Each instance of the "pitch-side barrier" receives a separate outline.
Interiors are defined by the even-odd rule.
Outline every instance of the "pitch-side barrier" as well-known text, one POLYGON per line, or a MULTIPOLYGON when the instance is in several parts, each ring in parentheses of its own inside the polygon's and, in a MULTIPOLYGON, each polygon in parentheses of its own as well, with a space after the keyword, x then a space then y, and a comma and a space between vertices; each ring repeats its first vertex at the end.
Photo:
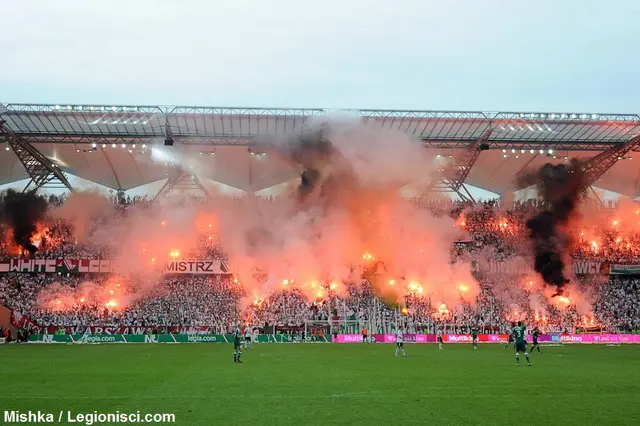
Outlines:
MULTIPOLYGON (((233 341, 233 335, 229 334, 105 334, 67 334, 61 335, 46 334, 30 336, 29 342, 34 343, 90 344, 109 343, 229 343, 233 341)), ((640 344, 640 334, 541 334, 538 338, 538 343, 571 343, 594 344, 640 344)), ((323 336, 309 339, 304 342, 363 343, 363 336, 359 334, 339 334, 328 339, 323 336)), ((254 343, 286 343, 301 342, 292 335, 284 334, 274 335, 268 334, 254 336, 254 343)), ((437 343, 437 336, 433 334, 405 334, 402 339, 407 343, 437 343)), ((478 334, 478 340, 482 343, 500 343, 505 344, 508 340, 508 334, 478 334)), ((442 334, 444 343, 472 343, 472 334, 442 334)), ((396 343, 396 334, 375 334, 368 337, 368 341, 372 343, 396 343)), ((527 341, 532 342, 532 335, 527 335, 527 341)))

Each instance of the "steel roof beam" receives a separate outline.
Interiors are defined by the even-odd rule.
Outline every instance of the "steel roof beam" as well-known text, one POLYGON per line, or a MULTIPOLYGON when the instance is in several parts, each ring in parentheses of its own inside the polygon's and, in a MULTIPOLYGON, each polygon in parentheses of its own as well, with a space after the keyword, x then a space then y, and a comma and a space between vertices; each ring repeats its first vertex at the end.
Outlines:
POLYGON ((31 104, 12 103, 4 105, 7 111, 16 112, 49 112, 63 114, 68 114, 91 113, 95 114, 106 113, 121 113, 162 114, 166 112, 166 109, 160 106, 119 105, 119 106, 110 105, 88 104, 61 104, 57 105, 51 104, 31 104))
POLYGON ((442 189, 442 185, 446 189, 454 192, 464 201, 475 201, 473 197, 464 185, 471 169, 486 146, 487 141, 493 132, 493 128, 487 128, 480 138, 467 145, 467 147, 461 158, 455 160, 456 162, 448 165, 445 169, 442 176, 424 192, 421 197, 424 197, 425 193, 434 190, 442 189), (463 188, 465 192, 460 192, 463 188))
POLYGON ((199 191, 204 195, 206 199, 211 199, 212 197, 208 190, 203 185, 199 179, 195 174, 190 174, 186 172, 180 167, 170 168, 167 180, 153 199, 153 203, 166 196, 171 190, 192 190, 199 191))
MULTIPOLYGON (((94 143, 99 144, 163 144, 164 133, 160 133, 156 136, 152 136, 117 134, 112 135, 104 134, 91 135, 87 134, 20 134, 21 139, 30 143, 75 144, 85 143, 90 144, 94 143)), ((609 149, 616 145, 612 142, 602 141, 586 141, 546 142, 510 140, 489 140, 485 141, 490 150, 501 149, 533 150, 535 151, 552 149, 571 151, 601 151, 609 149)), ((183 145, 204 146, 254 146, 262 144, 260 136, 198 136, 182 135, 173 131, 175 142, 183 145)), ((476 140, 468 140, 450 139, 436 140, 421 140, 425 147, 435 149, 468 149, 469 144, 476 140)))
POLYGON ((640 135, 634 137, 627 142, 623 144, 603 152, 583 162, 581 166, 587 177, 586 188, 592 185, 598 180, 619 160, 628 155, 628 153, 640 147, 640 135))
MULTIPOLYGON (((614 166, 617 161, 622 159, 631 152, 640 149, 640 134, 623 144, 617 144, 609 148, 597 155, 586 160, 581 163, 581 167, 586 175, 583 191, 587 190, 599 180, 610 168, 614 166)), ((522 190, 526 187, 523 182, 518 182, 514 191, 522 190)), ((522 176, 527 172, 521 169, 517 176, 522 176)))
POLYGON ((259 115, 300 115, 321 116, 330 114, 334 112, 351 112, 364 118, 442 118, 461 119, 514 120, 533 123, 538 122, 571 122, 580 123, 618 121, 628 121, 640 122, 640 116, 635 114, 570 112, 556 112, 466 111, 412 110, 367 109, 347 108, 334 109, 328 108, 283 108, 249 107, 194 106, 140 105, 68 104, 31 104, 12 103, 0 105, 0 109, 14 112, 54 112, 62 114, 83 113, 115 113, 119 112, 130 113, 181 114, 259 115))
POLYGON ((29 182, 23 191, 27 190, 33 186, 36 191, 46 185, 52 183, 58 182, 73 192, 73 188, 62 171, 47 158, 30 144, 5 127, 5 122, 0 119, 0 141, 8 143, 11 148, 22 164, 30 178, 29 182))
POLYGON ((472 167, 474 166, 481 153, 486 142, 493 132, 493 129, 487 129, 481 137, 471 144, 464 153, 462 157, 456 160, 455 164, 451 164, 445 171, 444 176, 453 184, 455 192, 459 190, 466 180, 472 167))

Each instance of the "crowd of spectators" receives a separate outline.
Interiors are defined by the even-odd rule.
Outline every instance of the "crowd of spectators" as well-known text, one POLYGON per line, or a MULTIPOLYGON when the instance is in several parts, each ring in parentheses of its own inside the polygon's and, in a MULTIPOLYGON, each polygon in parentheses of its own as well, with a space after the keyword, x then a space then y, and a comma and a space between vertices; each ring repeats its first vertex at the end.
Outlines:
POLYGON ((238 315, 239 303, 244 293, 230 275, 185 276, 150 277, 134 279, 94 274, 90 276, 80 275, 20 274, 12 273, 0 275, 0 303, 39 327, 60 326, 64 327, 107 326, 124 326, 208 327, 212 331, 225 332, 231 328, 238 315))
MULTIPOLYGON (((391 307, 375 295, 369 282, 347 283, 346 290, 339 294, 328 289, 323 299, 309 300, 296 288, 277 291, 260 300, 251 300, 230 275, 202 276, 183 275, 149 279, 127 279, 127 293, 120 294, 118 305, 107 306, 102 299, 69 303, 66 298, 58 307, 49 300, 43 304, 42 294, 54 285, 64 294, 71 294, 89 281, 98 287, 107 285, 112 276, 25 274, 0 273, 0 303, 39 326, 203 326, 217 332, 228 331, 237 320, 263 326, 299 327, 310 321, 365 321, 372 326, 385 328, 404 321, 412 329, 463 331, 471 324, 477 324, 486 331, 495 332, 506 329, 512 321, 520 319, 532 320, 543 329, 556 332, 574 330, 578 327, 611 331, 640 329, 640 279, 593 277, 581 284, 593 303, 592 312, 579 313, 580 307, 570 304, 562 309, 541 299, 532 304, 532 293, 518 287, 512 276, 478 275, 482 290, 474 304, 462 303, 444 308, 428 298, 408 298, 391 307), (511 289, 505 293, 505 281, 512 281, 511 289)), ((467 258, 489 257, 495 261, 522 255, 529 250, 525 220, 544 206, 535 202, 513 203, 507 209, 497 201, 465 203, 440 200, 413 200, 416 207, 428 209, 437 215, 450 215, 467 235, 468 243, 455 254, 467 258)), ((573 255, 577 258, 623 263, 640 262, 640 232, 627 232, 615 225, 615 205, 600 212, 601 226, 589 229, 587 238, 579 228, 575 228, 573 255)), ((113 255, 110 248, 86 242, 77 243, 68 224, 59 219, 49 221, 40 244, 38 257, 104 259, 113 255)), ((202 235, 195 257, 225 259, 225 253, 215 237, 202 235)), ((119 206, 119 214, 125 216, 130 205, 149 206, 152 200, 139 197, 130 198, 114 195, 110 201, 119 206)), ((0 242, 0 260, 21 256, 4 237, 0 242)), ((64 203, 64 197, 51 197, 48 202, 54 206, 64 203)))
POLYGON ((599 286, 599 290, 594 306, 594 312, 599 321, 605 324, 611 324, 625 331, 631 331, 640 329, 640 281, 637 277, 624 279, 618 278, 613 278, 605 285, 599 286))
POLYGON ((434 332, 440 327, 447 332, 461 332, 476 324, 485 332, 497 332, 507 330, 512 321, 524 320, 550 332, 567 332, 577 329, 611 331, 636 330, 640 328, 640 279, 614 279, 592 286, 593 310, 581 316, 573 304, 562 308, 541 299, 532 306, 530 293, 515 287, 508 295, 494 293, 490 279, 481 280, 482 289, 474 304, 461 302, 444 310, 429 298, 409 297, 397 306, 391 306, 376 297, 368 281, 347 285, 345 293, 338 294, 329 290, 323 299, 308 300, 299 289, 280 290, 263 299, 251 300, 230 275, 192 276, 168 276, 149 281, 122 281, 125 291, 115 293, 113 305, 103 295, 114 277, 94 275, 90 277, 11 273, 0 275, 0 303, 41 327, 56 326, 74 327, 95 326, 156 326, 177 327, 182 326, 207 327, 209 331, 224 332, 230 330, 237 321, 261 327, 301 327, 307 323, 358 322, 386 332, 399 323, 407 324, 412 329, 434 332), (79 290, 88 282, 101 290, 87 293, 79 290), (80 295, 92 293, 85 302, 80 295))

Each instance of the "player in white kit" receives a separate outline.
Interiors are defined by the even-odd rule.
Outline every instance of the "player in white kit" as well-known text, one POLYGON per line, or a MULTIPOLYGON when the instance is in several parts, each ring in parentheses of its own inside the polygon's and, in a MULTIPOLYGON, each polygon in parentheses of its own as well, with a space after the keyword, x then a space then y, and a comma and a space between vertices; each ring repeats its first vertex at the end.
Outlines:
POLYGON ((248 324, 245 328, 245 348, 248 349, 252 347, 252 331, 250 326, 248 324))
POLYGON ((442 336, 443 334, 442 329, 438 329, 437 332, 437 340, 439 345, 439 349, 442 350, 443 348, 443 340, 442 336))
POLYGON ((403 333, 402 328, 398 328, 396 335, 396 347, 395 356, 397 357, 400 350, 402 353, 402 355, 406 357, 407 355, 404 348, 403 335, 403 333))

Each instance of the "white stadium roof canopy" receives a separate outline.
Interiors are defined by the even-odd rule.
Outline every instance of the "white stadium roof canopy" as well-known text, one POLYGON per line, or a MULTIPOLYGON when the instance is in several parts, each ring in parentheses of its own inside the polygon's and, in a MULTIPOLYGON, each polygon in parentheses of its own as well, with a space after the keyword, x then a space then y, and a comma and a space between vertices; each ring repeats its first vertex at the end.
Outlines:
MULTIPOLYGON (((547 162, 561 162, 570 157, 589 158, 608 150, 615 150, 640 135, 640 117, 636 114, 614 114, 558 112, 485 112, 348 110, 261 108, 185 107, 118 105, 64 105, 0 104, 0 142, 6 145, 0 147, 0 185, 31 178, 37 188, 55 180, 58 174, 78 176, 116 190, 129 190, 167 177, 166 159, 154 154, 152 148, 164 149, 165 139, 170 138, 178 155, 191 159, 195 167, 190 173, 248 192, 256 192, 288 181, 299 175, 296 169, 276 155, 254 155, 266 150, 261 144, 273 137, 303 134, 312 120, 330 117, 336 113, 346 113, 358 118, 366 126, 404 133, 439 154, 444 161, 462 162, 465 153, 480 140, 484 146, 464 178, 465 183, 499 194, 515 189, 515 177, 524 169, 538 167, 547 162)), ((639 196, 640 161, 629 161, 636 150, 634 146, 599 178, 596 186, 627 196, 639 196)))

